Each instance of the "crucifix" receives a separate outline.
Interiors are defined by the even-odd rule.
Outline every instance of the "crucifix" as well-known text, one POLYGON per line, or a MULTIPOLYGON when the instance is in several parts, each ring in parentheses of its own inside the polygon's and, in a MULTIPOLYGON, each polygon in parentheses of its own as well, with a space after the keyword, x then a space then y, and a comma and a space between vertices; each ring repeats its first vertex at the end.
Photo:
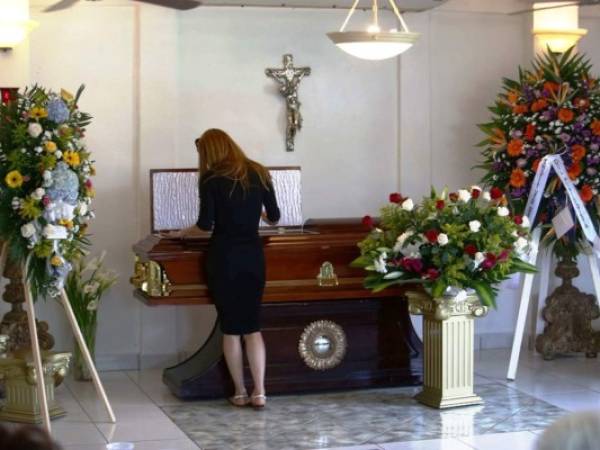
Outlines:
POLYGON ((264 71, 268 77, 272 78, 280 84, 279 91, 286 98, 287 112, 286 151, 294 151, 294 141, 296 133, 302 128, 302 116, 300 112, 300 108, 301 104, 298 99, 298 90, 299 84, 303 77, 311 74, 311 67, 293 67, 293 57, 290 53, 283 56, 283 68, 268 68, 264 71))

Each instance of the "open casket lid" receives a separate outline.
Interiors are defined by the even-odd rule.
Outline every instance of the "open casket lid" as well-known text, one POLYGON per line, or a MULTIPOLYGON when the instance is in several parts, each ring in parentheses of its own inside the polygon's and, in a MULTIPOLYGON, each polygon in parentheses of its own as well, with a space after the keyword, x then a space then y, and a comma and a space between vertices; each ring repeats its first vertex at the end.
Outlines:
MULTIPOLYGON (((151 202, 151 219, 152 233, 182 229, 190 226, 197 222, 199 210, 198 171, 194 168, 186 168, 182 169, 154 169, 150 170, 151 202)), ((284 227, 294 227, 303 225, 301 185, 301 172, 300 167, 269 167, 279 207, 281 211, 281 218, 277 226, 284 227)), ((267 223, 261 222, 261 227, 267 227, 267 223)))

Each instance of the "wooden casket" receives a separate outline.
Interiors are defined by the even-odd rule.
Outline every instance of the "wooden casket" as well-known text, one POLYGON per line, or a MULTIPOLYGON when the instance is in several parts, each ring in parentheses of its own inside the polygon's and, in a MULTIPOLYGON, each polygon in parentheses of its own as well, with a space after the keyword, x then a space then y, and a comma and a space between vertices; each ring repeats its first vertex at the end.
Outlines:
MULTIPOLYGON (((357 388, 413 385, 421 383, 421 344, 412 327, 403 290, 399 288, 373 293, 362 287, 363 271, 348 265, 358 254, 357 242, 367 234, 359 219, 336 219, 312 220, 296 225, 297 203, 290 210, 285 204, 295 195, 289 186, 280 185, 275 175, 274 182, 283 215, 283 228, 262 228, 267 271, 262 313, 263 335, 267 349, 266 390, 270 394, 357 388)), ((156 232, 166 227, 157 220, 156 196, 159 190, 156 186, 156 174, 194 175, 192 169, 185 171, 153 171, 153 233, 135 245, 136 267, 132 282, 136 289, 134 294, 148 306, 173 305, 211 305, 212 301, 206 285, 203 267, 210 234, 183 240, 164 237, 156 232)), ((163 380, 179 398, 207 398, 230 395, 232 386, 221 351, 221 334, 216 322, 210 337, 193 356, 173 367, 164 370, 163 380)), ((193 210, 188 218, 179 211, 174 213, 168 228, 177 228, 184 225, 176 223, 179 219, 193 224, 193 210)), ((178 198, 179 194, 167 193, 170 205, 188 202, 178 198)), ((287 171, 296 178, 295 168, 273 169, 287 171)), ((179 180, 179 185, 193 184, 179 180)), ((247 380, 251 379, 248 368, 247 380)))

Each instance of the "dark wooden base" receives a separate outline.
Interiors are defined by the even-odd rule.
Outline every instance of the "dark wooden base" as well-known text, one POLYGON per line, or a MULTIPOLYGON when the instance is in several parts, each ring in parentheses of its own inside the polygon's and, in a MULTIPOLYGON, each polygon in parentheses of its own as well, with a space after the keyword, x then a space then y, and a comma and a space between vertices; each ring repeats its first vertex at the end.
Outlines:
MULTIPOLYGON (((264 303, 262 315, 263 335, 267 350, 266 391, 270 394, 280 394, 361 388, 420 385, 422 376, 421 344, 412 327, 406 299, 390 298, 376 299, 286 303, 264 303), (312 370, 303 361, 298 350, 299 339, 306 326, 317 320, 330 320, 341 326, 345 332, 347 340, 347 352, 342 362, 335 368, 323 371, 312 370)), ((222 335, 216 326, 206 343, 189 359, 164 371, 163 380, 177 397, 186 399, 224 397, 232 394, 233 387, 222 354, 221 345, 222 335)), ((246 379, 250 390, 252 384, 250 373, 246 366, 246 379)))

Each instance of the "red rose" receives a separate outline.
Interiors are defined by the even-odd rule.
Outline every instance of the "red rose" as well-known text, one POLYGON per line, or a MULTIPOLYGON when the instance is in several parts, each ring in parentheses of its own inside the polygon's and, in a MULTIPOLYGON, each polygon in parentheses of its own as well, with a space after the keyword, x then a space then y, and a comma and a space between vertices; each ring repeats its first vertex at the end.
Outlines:
POLYGON ((478 251, 477 247, 473 244, 467 244, 464 249, 464 252, 472 257, 478 252, 478 251))
POLYGON ((431 229, 426 231, 425 230, 424 234, 427 239, 430 243, 434 243, 437 242, 437 239, 440 233, 439 231, 434 229, 431 229))
POLYGON ((85 186, 88 188, 92 188, 92 182, 89 178, 87 181, 86 179, 85 186))
POLYGON ((488 270, 492 268, 493 268, 494 264, 495 263, 490 260, 486 259, 482 262, 481 267, 484 270, 488 270))
POLYGON ((400 193, 391 193, 389 196, 389 201, 392 203, 398 203, 396 204, 402 203, 404 199, 400 193))
POLYGON ((432 280, 433 280, 437 279, 440 275, 440 273, 437 269, 433 268, 428 268, 425 274, 425 278, 432 280))
POLYGON ((502 251, 498 257, 499 262, 500 261, 504 261, 507 260, 510 254, 511 250, 510 249, 506 249, 502 251))
POLYGON ((518 215, 515 215, 513 218, 515 224, 520 225, 523 223, 523 219, 522 216, 518 215))
POLYGON ((452 202, 456 202, 458 199, 459 198, 457 193, 452 192, 452 193, 449 194, 449 198, 452 202))
POLYGON ((374 226, 374 220, 371 216, 367 215, 363 217, 362 221, 362 225, 369 229, 372 229, 374 226))
POLYGON ((401 264, 404 269, 405 270, 409 272, 419 273, 420 274, 423 270, 423 263, 421 259, 417 258, 404 258, 401 262, 401 264))
POLYGON ((503 192, 500 188, 496 187, 492 187, 491 191, 490 189, 490 194, 491 198, 495 200, 499 199, 503 196, 503 192))
POLYGON ((440 210, 444 208, 445 207, 445 203, 444 200, 437 200, 436 203, 436 209, 440 210))
POLYGON ((474 199, 478 199, 481 193, 481 190, 476 188, 475 188, 471 190, 471 197, 474 199))

